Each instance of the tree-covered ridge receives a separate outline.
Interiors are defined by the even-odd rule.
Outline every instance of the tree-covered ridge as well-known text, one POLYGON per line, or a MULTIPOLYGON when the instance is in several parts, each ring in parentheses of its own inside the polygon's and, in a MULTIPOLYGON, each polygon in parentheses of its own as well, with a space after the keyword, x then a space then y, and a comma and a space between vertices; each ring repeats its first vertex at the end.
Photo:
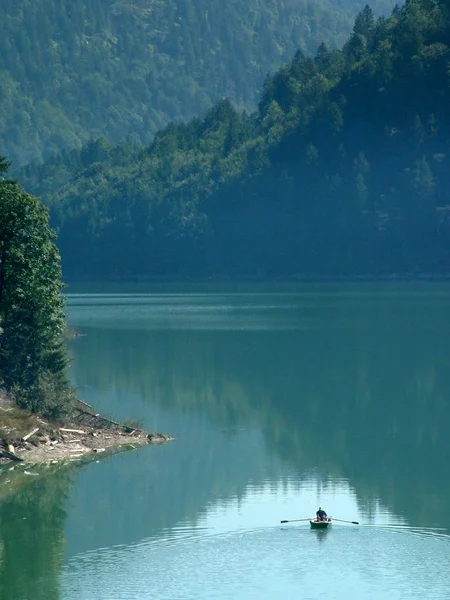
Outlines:
POLYGON ((202 118, 164 128, 147 148, 125 144, 111 148, 104 140, 92 141, 80 151, 57 157, 41 168, 29 167, 20 175, 25 185, 46 198, 60 233, 60 245, 67 276, 190 276, 289 277, 307 274, 346 275, 403 272, 442 272, 448 270, 450 200, 448 143, 450 136, 448 71, 449 67, 450 18, 448 1, 440 0, 409 0, 403 8, 395 8, 390 19, 376 19, 368 6, 357 16, 352 34, 341 50, 330 50, 322 43, 313 59, 298 51, 292 62, 267 79, 256 114, 238 113, 229 101, 221 100, 202 118))
MULTIPOLYGON (((228 97, 240 107, 254 107, 257 93, 267 72, 276 69, 299 47, 311 53, 322 40, 339 45, 351 29, 351 21, 365 0, 284 0, 280 2, 269 0, 105 0, 3 0, 0 5, 0 134, 1 150, 15 163, 40 159, 62 148, 79 147, 91 137, 107 136, 114 143, 131 134, 141 143, 147 143, 155 131, 172 119, 180 119, 203 113, 222 96, 228 97)), ((390 10, 394 0, 376 0, 379 11, 390 10)))

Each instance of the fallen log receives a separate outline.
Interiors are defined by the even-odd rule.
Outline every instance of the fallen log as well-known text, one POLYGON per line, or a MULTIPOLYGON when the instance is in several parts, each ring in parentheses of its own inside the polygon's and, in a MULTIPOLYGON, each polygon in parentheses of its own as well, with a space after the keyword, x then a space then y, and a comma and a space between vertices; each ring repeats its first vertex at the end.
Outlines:
POLYGON ((39 428, 36 428, 32 430, 32 431, 22 438, 23 441, 26 441, 32 436, 39 431, 39 428))
POLYGON ((22 462, 23 460, 22 458, 2 448, 0 448, 0 456, 2 456, 11 460, 17 461, 18 462, 22 462))
POLYGON ((72 433, 84 434, 86 433, 85 431, 76 429, 60 428, 60 431, 72 433))

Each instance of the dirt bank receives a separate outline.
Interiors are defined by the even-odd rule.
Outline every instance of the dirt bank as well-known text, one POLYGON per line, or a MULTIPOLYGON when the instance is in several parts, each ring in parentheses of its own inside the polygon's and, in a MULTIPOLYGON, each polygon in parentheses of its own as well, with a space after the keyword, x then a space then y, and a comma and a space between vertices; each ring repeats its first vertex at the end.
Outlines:
POLYGON ((118 423, 97 414, 92 407, 81 401, 77 401, 71 409, 69 416, 61 422, 50 422, 28 412, 18 409, 10 398, 0 392, 0 462, 8 462, 20 464, 56 463, 60 461, 74 461, 96 456, 103 453, 110 453, 120 450, 136 448, 145 444, 161 444, 173 439, 166 434, 146 432, 140 428, 118 423))

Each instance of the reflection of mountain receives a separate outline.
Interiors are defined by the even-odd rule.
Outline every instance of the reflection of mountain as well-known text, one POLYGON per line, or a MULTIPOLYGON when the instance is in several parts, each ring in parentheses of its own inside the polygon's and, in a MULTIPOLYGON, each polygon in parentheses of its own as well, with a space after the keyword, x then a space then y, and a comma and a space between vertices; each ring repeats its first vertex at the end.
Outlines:
POLYGON ((256 487, 287 477, 286 463, 301 475, 317 467, 318 478, 348 478, 356 490, 363 514, 368 513, 377 499, 416 526, 433 525, 450 526, 445 510, 450 488, 447 477, 450 375, 447 365, 450 323, 446 293, 425 295, 313 295, 302 297, 268 297, 210 300, 208 310, 191 305, 196 327, 188 329, 189 318, 180 306, 175 321, 185 327, 177 330, 168 310, 164 330, 157 318, 144 321, 141 314, 128 328, 133 300, 125 308, 106 307, 97 299, 101 327, 84 327, 82 318, 76 326, 87 335, 74 341, 73 377, 87 400, 120 417, 143 417, 146 428, 170 431, 177 439, 164 447, 148 447, 95 463, 75 472, 63 471, 36 481, 0 505, 0 596, 2 600, 59 598, 59 576, 66 557, 94 548, 136 543, 148 537, 160 543, 184 527, 188 536, 210 506, 244 497, 249 486, 256 487), (207 328, 201 317, 202 310, 215 315, 207 328))
POLYGON ((208 508, 218 502, 243 497, 249 484, 255 486, 262 485, 266 476, 277 481, 281 475, 280 462, 269 457, 259 433, 252 430, 236 433, 231 441, 226 433, 219 433, 211 430, 203 419, 191 415, 182 420, 190 428, 190 435, 162 447, 150 447, 116 456, 111 460, 92 465, 80 472, 73 489, 66 527, 69 557, 88 550, 125 544, 134 544, 147 537, 162 541, 171 536, 171 529, 178 527, 192 528, 208 508))
MULTIPOLYGON (((258 321, 249 329, 233 329, 233 322, 242 328, 243 320, 228 320, 227 328, 201 327, 200 319, 193 330, 185 329, 190 317, 184 314, 183 329, 174 329, 169 310, 165 331, 156 329, 158 318, 128 330, 126 325, 135 308, 131 299, 128 308, 101 308, 120 321, 119 328, 84 328, 87 337, 76 340, 74 374, 77 384, 93 386, 87 398, 98 402, 101 389, 112 394, 114 414, 139 416, 144 407, 123 401, 137 396, 144 398, 147 406, 158 405, 173 414, 203 414, 220 427, 260 426, 272 451, 301 470, 317 466, 323 474, 348 476, 367 508, 376 496, 416 524, 432 524, 433 513, 441 512, 442 499, 450 491, 442 479, 449 447, 447 432, 449 422, 448 401, 450 378, 447 366, 450 323, 446 293, 434 291, 373 294, 359 291, 355 294, 316 294, 286 297, 237 297, 234 309, 232 299, 216 298, 218 312, 226 305, 229 312, 240 315, 246 301, 250 320, 258 312, 258 321), (277 304, 287 304, 281 311, 277 304)), ((184 468, 196 469, 201 447, 194 449, 184 468)), ((251 461, 256 458, 246 451, 244 442, 242 451, 251 461)), ((206 313, 213 313, 213 300, 206 313)), ((144 425, 153 428, 150 419, 144 425)), ((212 434, 210 444, 217 444, 212 434)), ((211 478, 220 474, 212 470, 211 478)), ((154 309, 147 307, 147 316, 154 309)))
POLYGON ((12 497, 3 500, 0 504, 0 568, 0 599, 5 600, 56 600, 60 597, 59 578, 63 564, 65 543, 64 532, 65 512, 63 508, 70 484, 70 470, 66 468, 51 476, 42 478, 22 489, 12 497))

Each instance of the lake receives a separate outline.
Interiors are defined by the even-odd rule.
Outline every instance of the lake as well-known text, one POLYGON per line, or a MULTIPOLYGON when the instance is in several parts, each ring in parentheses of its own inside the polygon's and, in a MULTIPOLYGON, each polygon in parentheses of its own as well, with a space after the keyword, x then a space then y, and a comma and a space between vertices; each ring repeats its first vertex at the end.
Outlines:
POLYGON ((70 325, 82 335, 71 341, 72 361, 70 373, 80 397, 111 417, 139 422, 147 430, 169 433, 175 440, 163 446, 149 446, 77 467, 50 469, 0 503, 0 597, 4 600, 270 599, 376 599, 450 598, 450 533, 448 460, 450 448, 450 285, 434 283, 365 283, 252 286, 182 286, 83 291, 67 295, 70 325), (326 531, 311 530, 307 520, 282 525, 280 521, 311 517, 321 504, 333 517, 361 524, 336 522, 326 531))

